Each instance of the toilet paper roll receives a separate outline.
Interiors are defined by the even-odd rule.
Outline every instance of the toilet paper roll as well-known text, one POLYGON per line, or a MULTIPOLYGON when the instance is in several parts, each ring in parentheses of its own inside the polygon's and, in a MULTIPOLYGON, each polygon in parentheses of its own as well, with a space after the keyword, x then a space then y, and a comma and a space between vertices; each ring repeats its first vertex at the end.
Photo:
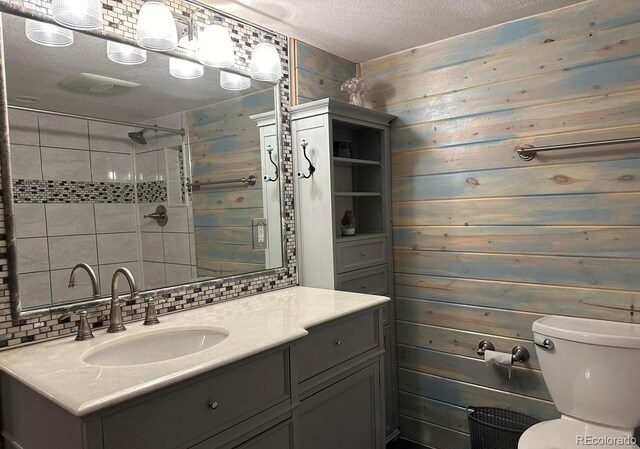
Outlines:
POLYGON ((512 354, 494 351, 489 350, 485 350, 484 358, 485 362, 488 366, 494 365, 493 366, 503 367, 507 368, 509 381, 510 381, 512 372, 512 354))
POLYGON ((489 350, 485 350, 484 358, 486 365, 496 365, 508 367, 512 366, 512 354, 494 351, 489 350))

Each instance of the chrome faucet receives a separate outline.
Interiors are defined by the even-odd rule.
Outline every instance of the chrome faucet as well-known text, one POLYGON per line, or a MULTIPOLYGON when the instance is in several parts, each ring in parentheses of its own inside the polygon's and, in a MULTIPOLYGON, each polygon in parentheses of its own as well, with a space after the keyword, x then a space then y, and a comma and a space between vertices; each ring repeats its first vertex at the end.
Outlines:
POLYGON ((79 263, 73 268, 70 275, 68 287, 73 288, 77 287, 76 279, 76 272, 80 269, 84 269, 88 274, 90 278, 92 285, 94 298, 100 295, 97 278, 95 273, 91 266, 85 263, 79 263))
POLYGON ((139 297, 139 292, 132 274, 127 268, 121 267, 114 272, 111 284, 111 297, 110 320, 110 324, 106 332, 112 333, 121 332, 126 330, 123 322, 121 305, 119 299, 118 284, 119 276, 122 275, 126 278, 130 288, 131 298, 135 299, 139 297))

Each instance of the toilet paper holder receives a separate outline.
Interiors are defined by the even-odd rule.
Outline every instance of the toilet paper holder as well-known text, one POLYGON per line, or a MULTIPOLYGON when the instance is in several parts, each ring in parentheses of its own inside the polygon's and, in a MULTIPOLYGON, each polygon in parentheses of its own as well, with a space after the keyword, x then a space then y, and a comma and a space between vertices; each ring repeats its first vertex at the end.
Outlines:
MULTIPOLYGON (((526 347, 518 345, 512 348, 512 363, 518 362, 523 363, 529 360, 530 354, 526 347)), ((495 347, 491 341, 483 340, 478 344, 477 355, 484 357, 486 350, 494 351, 495 347)))

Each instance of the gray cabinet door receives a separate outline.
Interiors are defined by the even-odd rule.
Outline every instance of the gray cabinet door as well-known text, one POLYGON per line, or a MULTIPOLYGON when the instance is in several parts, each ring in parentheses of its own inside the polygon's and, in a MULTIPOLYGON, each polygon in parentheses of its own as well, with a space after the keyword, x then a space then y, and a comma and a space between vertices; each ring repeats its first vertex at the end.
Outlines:
POLYGON ((296 411, 294 423, 295 440, 294 449, 382 449, 384 431, 381 416, 380 383, 379 363, 368 366, 305 400, 296 411))

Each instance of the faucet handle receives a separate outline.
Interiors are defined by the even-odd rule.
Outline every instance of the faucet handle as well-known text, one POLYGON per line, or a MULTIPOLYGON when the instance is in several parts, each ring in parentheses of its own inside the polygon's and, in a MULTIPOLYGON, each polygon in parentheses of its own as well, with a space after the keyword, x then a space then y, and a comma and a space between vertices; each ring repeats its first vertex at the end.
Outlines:
POLYGON ((82 309, 79 313, 80 321, 76 337, 75 338, 76 341, 82 341, 89 340, 94 338, 91 328, 88 322, 87 313, 86 309, 82 309))
POLYGON ((155 301, 153 298, 149 298, 147 302, 147 306, 145 315, 145 319, 142 325, 155 325, 160 323, 159 319, 158 319, 155 305, 155 301))

